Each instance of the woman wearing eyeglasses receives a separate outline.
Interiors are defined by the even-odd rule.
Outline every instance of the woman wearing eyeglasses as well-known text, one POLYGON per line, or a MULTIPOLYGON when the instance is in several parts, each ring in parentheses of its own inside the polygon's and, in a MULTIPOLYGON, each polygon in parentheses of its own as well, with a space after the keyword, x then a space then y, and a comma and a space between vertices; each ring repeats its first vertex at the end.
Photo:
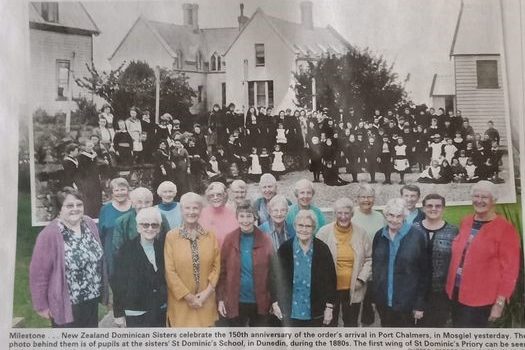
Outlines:
POLYGON ((327 245, 313 236, 317 226, 316 214, 311 210, 299 210, 295 218, 295 224, 296 236, 283 243, 278 250, 276 258, 272 263, 271 271, 271 284, 272 310, 274 315, 281 320, 284 326, 299 327, 319 327, 328 325, 332 322, 334 305, 336 298, 336 273, 331 253, 327 245))
POLYGON ((452 243, 458 233, 458 228, 446 222, 443 218, 445 207, 445 198, 436 193, 431 193, 424 197, 422 204, 425 217, 421 222, 417 222, 413 226, 421 231, 426 238, 428 247, 429 258, 431 262, 431 277, 430 290, 427 299, 427 303, 423 319, 421 321, 421 326, 426 327, 445 327, 446 324, 450 317, 450 303, 445 291, 445 286, 450 260, 452 243))
POLYGON ((205 195, 209 206, 204 207, 200 216, 199 222, 202 227, 207 230, 213 231, 219 244, 219 248, 221 247, 226 235, 235 230, 239 227, 234 211, 226 205, 228 198, 227 188, 222 182, 213 182, 206 188, 205 195))
POLYGON ((445 290, 452 301, 452 321, 454 327, 465 328, 480 328, 487 327, 489 322, 499 319, 502 315, 506 303, 513 294, 517 281, 520 264, 520 241, 518 233, 511 223, 496 213, 495 208, 498 193, 495 185, 488 181, 480 181, 473 185, 471 191, 474 214, 464 218, 461 223, 459 233, 452 245, 452 253, 445 290))
POLYGON ((51 321, 53 327, 63 328, 68 327, 94 328, 98 327, 98 307, 99 301, 107 305, 108 295, 108 287, 106 269, 104 265, 103 250, 96 223, 90 218, 84 215, 84 201, 81 193, 70 187, 66 187, 56 195, 60 210, 59 217, 50 222, 39 234, 36 241, 31 261, 29 279, 33 307, 40 316, 51 321))
POLYGON ((114 305, 120 307, 119 314, 124 313, 127 327, 165 327, 167 294, 164 273, 164 260, 163 247, 161 241, 156 239, 160 231, 162 218, 158 208, 150 207, 140 211, 136 217, 138 236, 128 241, 122 246, 117 255, 113 280, 114 305))

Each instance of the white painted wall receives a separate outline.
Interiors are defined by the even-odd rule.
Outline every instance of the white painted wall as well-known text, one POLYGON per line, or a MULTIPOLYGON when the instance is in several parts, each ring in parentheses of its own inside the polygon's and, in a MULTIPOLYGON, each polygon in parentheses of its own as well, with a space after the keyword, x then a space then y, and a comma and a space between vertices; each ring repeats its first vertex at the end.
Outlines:
POLYGON ((294 95, 290 88, 292 81, 292 73, 295 69, 295 55, 273 29, 262 14, 258 12, 226 55, 227 69, 226 77, 227 87, 227 101, 235 103, 240 108, 248 109, 248 101, 247 94, 248 88, 247 84, 243 84, 244 74, 244 60, 248 59, 247 81, 264 80, 273 80, 274 92, 274 109, 279 110, 294 106, 292 100, 294 95), (255 43, 265 45, 265 67, 255 67, 255 43))

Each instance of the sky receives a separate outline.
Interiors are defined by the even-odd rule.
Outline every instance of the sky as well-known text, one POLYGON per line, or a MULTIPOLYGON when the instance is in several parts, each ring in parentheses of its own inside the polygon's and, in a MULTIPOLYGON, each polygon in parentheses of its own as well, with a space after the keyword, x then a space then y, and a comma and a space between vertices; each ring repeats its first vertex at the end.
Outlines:
MULTIPOLYGON (((367 48, 377 55, 383 55, 389 63, 394 63, 394 70, 398 73, 400 81, 404 81, 408 74, 410 78, 406 85, 409 95, 415 103, 430 103, 429 96, 433 73, 451 74, 452 70, 449 54, 460 6, 460 0, 312 0, 314 25, 320 27, 331 25, 352 45, 361 48, 367 48)), ((300 0, 174 0, 172 1, 118 1, 84 2, 85 6, 101 31, 100 35, 94 40, 94 58, 96 66, 105 70, 110 69, 108 59, 136 20, 141 15, 153 20, 182 24, 182 3, 191 2, 199 4, 198 20, 200 28, 229 27, 237 26, 237 18, 241 1, 245 6, 244 15, 251 16, 259 6, 267 14, 294 22, 300 22, 300 0)))

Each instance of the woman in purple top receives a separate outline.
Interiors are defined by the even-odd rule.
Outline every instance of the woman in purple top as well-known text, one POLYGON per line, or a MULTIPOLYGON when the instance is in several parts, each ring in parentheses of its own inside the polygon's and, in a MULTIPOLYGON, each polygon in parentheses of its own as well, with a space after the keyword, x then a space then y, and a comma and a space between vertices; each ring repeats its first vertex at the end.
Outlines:
POLYGON ((93 220, 84 214, 84 206, 82 194, 71 187, 65 187, 57 196, 60 212, 58 217, 47 225, 39 234, 36 241, 31 262, 29 279, 33 305, 36 312, 42 317, 50 320, 53 327, 93 328, 98 326, 98 302, 107 304, 108 294, 107 278, 103 256, 103 250, 99 237, 97 226, 93 220))

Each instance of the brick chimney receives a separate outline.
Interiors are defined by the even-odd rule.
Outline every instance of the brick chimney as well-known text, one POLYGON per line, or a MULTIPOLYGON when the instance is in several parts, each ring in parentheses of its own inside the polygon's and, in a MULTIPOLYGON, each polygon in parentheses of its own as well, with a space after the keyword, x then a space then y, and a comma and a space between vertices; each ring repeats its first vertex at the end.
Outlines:
POLYGON ((311 1, 303 1, 300 3, 301 15, 301 22, 304 27, 308 29, 312 29, 314 28, 313 23, 313 15, 312 8, 313 6, 311 1))
POLYGON ((239 29, 240 31, 249 20, 249 18, 250 17, 244 16, 244 5, 242 2, 240 5, 240 16, 238 16, 239 29))
POLYGON ((183 20, 184 25, 192 28, 195 32, 199 30, 198 21, 198 8, 199 8, 198 4, 183 3, 183 20))

